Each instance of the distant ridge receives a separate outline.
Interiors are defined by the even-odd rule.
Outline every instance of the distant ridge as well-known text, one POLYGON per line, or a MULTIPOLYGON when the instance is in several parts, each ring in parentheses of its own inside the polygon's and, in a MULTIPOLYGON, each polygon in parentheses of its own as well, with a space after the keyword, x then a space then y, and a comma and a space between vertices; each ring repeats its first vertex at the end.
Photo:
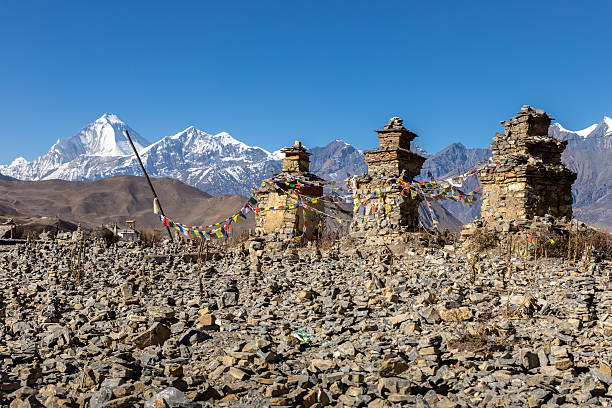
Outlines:
MULTIPOLYGON (((122 132, 126 128, 134 138, 143 158, 145 165, 151 176, 173 178, 211 194, 233 194, 250 195, 251 189, 260 185, 261 180, 272 175, 280 170, 282 154, 278 151, 271 153, 259 147, 246 145, 225 132, 212 135, 191 126, 176 134, 167 136, 152 144, 113 114, 105 114, 72 137, 58 140, 47 153, 30 162, 19 157, 9 165, 0 166, 1 174, 23 180, 92 180, 126 174, 141 175, 141 171, 122 132)), ((571 131, 556 123, 549 128, 550 135, 563 140, 570 140, 563 156, 564 163, 579 174, 573 188, 575 217, 601 227, 611 227, 612 220, 612 137, 602 137, 612 131, 612 119, 605 115, 601 121, 578 131, 571 131)), ((329 180, 344 180, 348 174, 360 174, 368 170, 362 152, 343 140, 335 140, 324 147, 311 147, 311 172, 329 180)), ((468 148, 460 143, 454 143, 432 156, 414 143, 411 149, 427 158, 419 179, 442 179, 456 175, 488 159, 490 152, 487 148, 468 148)), ((441 205, 463 223, 468 222, 480 214, 480 202, 468 207, 461 203, 446 201, 441 205)), ((477 178, 473 177, 467 180, 464 189, 468 193, 479 186, 477 178)), ((373 138, 373 145, 378 142, 373 138)))
MULTIPOLYGON (((75 181, 54 180, 32 181, 0 181, 0 214, 36 217, 57 217, 77 223, 82 223, 95 227, 102 224, 121 223, 127 218, 136 219, 137 226, 161 227, 160 219, 153 213, 153 204, 149 187, 143 177, 124 175, 92 181, 75 181)), ((238 195, 222 195, 214 197, 200 190, 173 179, 152 179, 167 216, 192 224, 216 222, 231 215, 233 211, 244 205, 246 199, 238 195)), ((252 221, 240 225, 248 227, 252 221)))

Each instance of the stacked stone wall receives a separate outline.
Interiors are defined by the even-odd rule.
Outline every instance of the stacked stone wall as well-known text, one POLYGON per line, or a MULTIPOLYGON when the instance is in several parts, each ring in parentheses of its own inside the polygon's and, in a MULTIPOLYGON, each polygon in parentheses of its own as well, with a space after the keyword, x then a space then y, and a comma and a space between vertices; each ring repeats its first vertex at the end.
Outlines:
MULTIPOLYGON (((255 231, 258 236, 267 236, 272 239, 283 241, 289 240, 301 236, 304 231, 304 226, 306 224, 305 235, 305 239, 312 240, 318 238, 321 215, 313 210, 306 209, 306 223, 304 224, 304 211, 302 207, 281 210, 272 210, 261 213, 256 217, 256 222, 255 231)), ((261 194, 258 206, 266 208, 280 206, 291 206, 295 204, 297 200, 296 196, 285 193, 271 192, 261 194)), ((310 206, 322 212, 325 209, 321 203, 317 203, 310 206)), ((321 194, 310 196, 315 197, 322 195, 322 190, 321 194)), ((304 195, 303 199, 308 197, 308 195, 304 195)), ((316 189, 311 191, 316 194, 316 189)))
POLYGON ((305 240, 315 240, 319 238, 324 208, 323 204, 319 202, 308 204, 308 207, 293 207, 300 201, 323 196, 323 187, 315 184, 323 180, 313 174, 309 173, 309 154, 298 140, 294 146, 282 149, 285 154, 282 166, 282 172, 273 177, 282 180, 289 184, 314 184, 308 187, 301 187, 295 191, 288 185, 276 185, 267 190, 262 191, 259 195, 257 207, 265 209, 256 213, 255 222, 255 234, 269 242, 283 242, 304 236, 305 240), (284 209, 266 211, 265 208, 277 207, 288 206, 284 209))
POLYGON ((543 111, 524 106, 517 116, 501 123, 505 126, 504 134, 497 133, 491 145, 493 157, 498 163, 496 166, 483 169, 478 174, 483 187, 481 214, 489 220, 531 219, 536 216, 550 215, 554 217, 572 217, 572 205, 571 186, 577 175, 566 168, 561 164, 561 155, 568 143, 548 136, 548 129, 552 118, 543 111))
POLYGON ((368 174, 355 179, 352 192, 355 202, 353 224, 351 228, 351 235, 358 237, 365 237, 371 240, 394 238, 399 234, 419 230, 419 216, 418 209, 421 198, 401 194, 404 188, 398 179, 409 182, 419 174, 425 159, 417 154, 410 151, 410 143, 417 135, 404 128, 400 118, 391 118, 385 129, 377 131, 380 142, 379 148, 365 152, 365 156, 368 167, 368 174))

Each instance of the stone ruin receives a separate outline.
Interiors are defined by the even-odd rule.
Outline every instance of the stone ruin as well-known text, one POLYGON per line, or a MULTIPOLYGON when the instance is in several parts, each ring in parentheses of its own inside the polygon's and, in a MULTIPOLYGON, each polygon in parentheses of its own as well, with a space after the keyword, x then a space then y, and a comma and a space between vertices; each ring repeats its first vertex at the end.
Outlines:
POLYGON ((420 172, 422 166, 426 159, 410 150, 410 143, 417 135, 404 127, 402 119, 393 116, 383 130, 376 130, 380 141, 380 147, 366 152, 365 157, 368 167, 368 174, 355 178, 352 187, 352 193, 355 201, 353 222, 351 228, 351 236, 356 237, 364 237, 373 244, 389 235, 394 236, 401 233, 417 231, 419 227, 419 209, 420 198, 400 195, 404 187, 395 180, 399 178, 410 183, 420 172))
POLYGON ((506 128, 503 134, 497 133, 491 144, 494 165, 480 170, 478 174, 482 187, 481 218, 463 227, 460 239, 465 250, 473 250, 482 246, 482 242, 501 242, 518 234, 531 241, 534 231, 543 231, 544 235, 555 234, 567 235, 572 217, 572 202, 571 187, 577 176, 562 164, 561 156, 568 142, 548 136, 548 129, 552 118, 542 110, 527 106, 523 106, 516 116, 500 123, 506 128))
MULTIPOLYGON (((257 237, 264 238, 268 241, 285 242, 303 235, 306 240, 316 240, 319 235, 321 221, 321 214, 308 208, 298 207, 281 210, 275 210, 255 212, 255 233, 257 237)), ((273 178, 285 180, 288 184, 303 183, 316 183, 324 180, 309 172, 310 155, 300 142, 296 141, 292 147, 286 147, 281 150, 285 155, 280 173, 276 174, 273 178)), ((307 187, 303 187, 291 193, 291 187, 276 184, 261 192, 257 206, 261 208, 280 206, 291 206, 297 202, 297 192, 305 199, 323 196, 323 185, 314 185, 307 187)), ((322 203, 313 203, 309 205, 322 213, 324 209, 322 203)))
POLYGON ((492 221, 528 220, 538 216, 550 215, 555 218, 572 218, 572 202, 571 187, 576 178, 576 174, 564 166, 561 161, 561 155, 567 145, 567 141, 561 141, 549 136, 548 131, 552 118, 542 110, 527 106, 523 106, 516 116, 500 123, 506 128, 503 134, 497 133, 491 144, 493 159, 500 164, 480 170, 479 178, 483 188, 481 213, 482 217, 492 221))

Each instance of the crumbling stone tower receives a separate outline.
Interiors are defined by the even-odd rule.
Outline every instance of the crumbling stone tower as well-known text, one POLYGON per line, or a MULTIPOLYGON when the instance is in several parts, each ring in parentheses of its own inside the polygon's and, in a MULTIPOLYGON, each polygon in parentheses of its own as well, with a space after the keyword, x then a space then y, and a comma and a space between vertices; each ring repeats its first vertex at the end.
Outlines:
POLYGON ((497 133, 491 144, 493 159, 500 164, 479 171, 479 178, 483 187, 481 214, 488 220, 504 221, 531 219, 535 216, 551 215, 555 217, 572 217, 572 202, 571 187, 577 176, 561 163, 561 155, 567 145, 567 141, 561 141, 549 136, 548 131, 552 118, 542 110, 527 106, 523 106, 516 116, 500 123, 506 128, 504 134, 497 133))
POLYGON ((383 130, 376 130, 380 141, 380 147, 366 152, 365 157, 368 167, 368 174, 355 179, 352 191, 355 203, 353 224, 351 230, 353 235, 385 235, 391 232, 405 232, 417 230, 419 223, 419 216, 418 209, 420 201, 419 196, 413 197, 408 194, 400 195, 403 189, 402 183, 397 182, 397 177, 409 183, 420 173, 422 165, 426 159, 410 150, 410 143, 417 135, 404 127, 402 119, 393 116, 383 130))
MULTIPOLYGON (((291 208, 298 200, 297 193, 301 195, 302 200, 323 196, 322 179, 309 172, 310 155, 300 142, 296 141, 292 147, 286 147, 281 150, 285 155, 280 173, 276 174, 273 178, 285 180, 287 184, 316 184, 294 190, 290 185, 280 185, 268 186, 267 190, 260 193, 258 207, 263 208, 282 206, 289 206, 285 209, 256 212, 255 221, 256 225, 255 231, 258 236, 263 237, 270 241, 284 241, 301 236, 305 232, 306 240, 312 240, 318 238, 321 215, 306 207, 306 219, 304 219, 304 211, 303 207, 291 208)), ((319 201, 308 205, 319 211, 325 210, 319 201)))

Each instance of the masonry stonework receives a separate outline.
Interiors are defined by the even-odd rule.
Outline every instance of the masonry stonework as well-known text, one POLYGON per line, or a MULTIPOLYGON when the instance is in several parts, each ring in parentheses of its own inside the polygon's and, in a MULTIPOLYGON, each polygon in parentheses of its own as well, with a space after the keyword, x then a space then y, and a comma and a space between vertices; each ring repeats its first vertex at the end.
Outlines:
POLYGON ((497 133, 491 144, 492 153, 497 165, 479 171, 479 178, 483 188, 481 213, 484 218, 493 221, 531 219, 536 216, 550 215, 556 218, 567 217, 569 220, 572 216, 572 202, 571 187, 577 176, 561 163, 561 155, 567 145, 567 141, 561 141, 547 135, 552 118, 542 110, 527 106, 523 106, 516 116, 500 123, 506 128, 503 134, 497 133))
POLYGON ((410 143, 417 135, 404 127, 402 119, 393 116, 383 130, 376 130, 380 141, 380 147, 366 152, 365 157, 368 167, 368 174, 355 178, 352 188, 352 192, 355 199, 354 217, 350 232, 354 236, 368 236, 373 237, 415 231, 419 228, 419 216, 418 209, 420 201, 419 197, 402 196, 403 185, 397 181, 398 178, 410 183, 419 173, 423 164, 426 159, 410 150, 410 143))
MULTIPOLYGON (((318 238, 321 219, 321 215, 314 210, 299 207, 282 210, 263 211, 255 213, 255 231, 256 235, 270 241, 284 241, 303 236, 307 240, 314 240, 318 238)), ((280 173, 276 174, 273 178, 283 180, 290 184, 319 183, 322 179, 309 172, 310 155, 298 140, 294 145, 281 150, 285 155, 280 173)), ((323 185, 314 185, 294 190, 287 186, 275 184, 270 189, 260 193, 258 207, 293 206, 298 200, 298 193, 305 199, 323 196, 323 185)), ((320 211, 324 210, 321 203, 314 203, 309 206, 320 211)))

